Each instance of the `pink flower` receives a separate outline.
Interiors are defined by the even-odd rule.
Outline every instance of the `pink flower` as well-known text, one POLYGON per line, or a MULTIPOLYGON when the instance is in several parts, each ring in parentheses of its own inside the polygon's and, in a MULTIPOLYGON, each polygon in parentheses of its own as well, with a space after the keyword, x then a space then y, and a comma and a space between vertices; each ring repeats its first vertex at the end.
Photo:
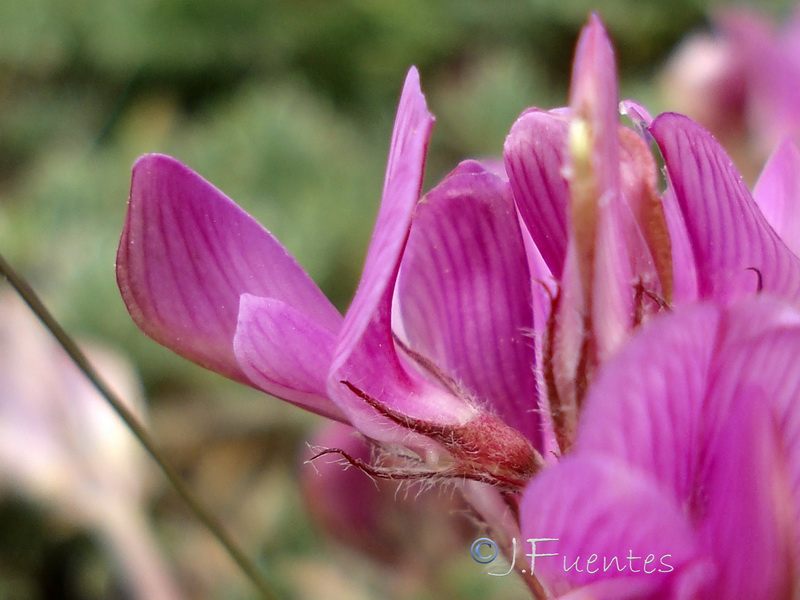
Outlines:
POLYGON ((739 598, 780 599, 796 597, 800 543, 800 375, 800 313, 780 302, 763 298, 743 301, 728 309, 704 302, 653 321, 600 370, 588 393, 574 451, 556 466, 541 473, 526 489, 521 505, 522 534, 525 539, 555 539, 536 552, 558 555, 535 560, 536 576, 557 597, 618 600, 622 598, 739 598))
POLYGON ((572 444, 582 399, 597 368, 623 346, 634 330, 659 311, 705 299, 732 301, 764 291, 800 306, 800 260, 794 249, 800 248, 796 199, 800 193, 800 151, 787 140, 769 162, 752 196, 724 150, 708 132, 686 117, 669 112, 652 119, 642 107, 630 102, 623 103, 641 134, 619 124, 613 49, 599 20, 594 16, 581 35, 576 54, 569 108, 546 111, 530 108, 513 125, 505 145, 505 163, 520 216, 530 237, 529 253, 533 278, 550 286, 551 301, 537 282, 533 291, 535 320, 538 325, 538 362, 552 427, 562 453, 572 444), (654 139, 664 160, 668 189, 658 192, 656 163, 647 144, 654 139))
POLYGON ((540 324, 538 343, 543 388, 547 393, 548 410, 560 452, 567 451, 574 438, 574 429, 584 393, 597 367, 613 354, 642 321, 673 301, 694 293, 683 275, 682 256, 675 260, 667 211, 656 187, 657 169, 646 141, 633 130, 619 124, 616 69, 613 49, 600 20, 594 15, 580 36, 575 58, 569 108, 547 111, 528 109, 515 123, 505 143, 505 163, 518 209, 531 241, 529 245, 534 279, 535 321, 540 324), (550 286, 548 299, 540 283, 550 286))
POLYGON ((505 160, 515 198, 530 238, 532 273, 546 281, 549 272, 558 283, 552 304, 539 296, 539 310, 549 323, 539 347, 543 390, 547 390, 548 414, 564 459, 537 475, 525 490, 520 508, 522 540, 549 540, 536 561, 535 574, 548 593, 567 598, 792 598, 797 579, 798 509, 797 472, 800 468, 795 424, 797 352, 785 338, 799 336, 800 264, 797 253, 795 210, 800 154, 790 141, 783 144, 765 170, 752 197, 724 150, 708 132, 686 117, 667 113, 652 120, 641 106, 625 103, 643 137, 617 125, 613 52, 598 20, 593 19, 582 34, 576 57, 570 108, 557 111, 528 111, 518 120, 507 139, 505 160), (654 164, 644 141, 653 139, 663 157, 668 188, 662 195, 656 191, 654 164), (748 549, 736 540, 747 531, 748 549), (668 307, 674 314, 658 316, 668 307))
MULTIPOLYGON (((752 196, 726 154, 710 134, 688 118, 669 113, 653 119, 635 102, 622 103, 635 128, 620 125, 613 47, 596 15, 582 32, 576 53, 569 107, 548 111, 529 109, 515 123, 505 143, 503 168, 470 160, 461 164, 437 186, 420 198, 423 165, 432 123, 413 68, 406 81, 393 134, 382 202, 359 288, 343 318, 281 245, 227 197, 173 158, 146 155, 134 167, 129 209, 119 249, 117 271, 121 293, 135 321, 150 337, 205 367, 353 427, 400 460, 374 465, 342 450, 343 458, 375 476, 400 479, 460 478, 470 502, 499 533, 508 554, 520 514, 524 537, 559 538, 561 555, 639 551, 668 558, 661 573, 615 577, 544 566, 535 573, 555 593, 652 598, 704 593, 733 598, 734 583, 755 597, 776 598, 794 585, 797 513, 791 363, 800 297, 800 230, 785 222, 796 213, 800 153, 788 142, 775 154, 752 196), (754 549, 777 565, 762 577, 741 582, 742 562, 719 551, 748 520, 753 520, 754 549), (660 193, 652 140, 662 154, 668 188, 660 193), (757 371, 744 366, 747 354, 760 356, 757 371), (519 492, 528 484, 518 513, 519 492)), ((531 591, 539 587, 528 571, 531 591)))
POLYGON ((531 291, 525 251, 508 182, 475 161, 464 162, 440 184, 420 199, 423 165, 433 119, 420 92, 417 71, 411 69, 403 91, 392 140, 381 207, 359 287, 347 313, 343 318, 285 249, 271 235, 218 190, 172 158, 156 155, 143 156, 134 167, 129 208, 118 253, 117 272, 120 290, 133 319, 152 338, 201 365, 317 413, 354 426, 371 440, 413 449, 419 458, 412 467, 431 476, 463 477, 518 489, 537 467, 542 446, 533 363, 531 291))

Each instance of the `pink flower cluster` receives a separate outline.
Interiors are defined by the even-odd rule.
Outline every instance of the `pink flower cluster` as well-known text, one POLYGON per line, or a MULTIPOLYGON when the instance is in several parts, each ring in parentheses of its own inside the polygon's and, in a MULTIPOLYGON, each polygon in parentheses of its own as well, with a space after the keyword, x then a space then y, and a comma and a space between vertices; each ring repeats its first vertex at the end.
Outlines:
POLYGON ((581 35, 576 53, 568 108, 527 110, 510 129, 501 165, 467 160, 424 195, 421 191, 425 156, 433 123, 413 68, 405 81, 392 138, 382 202, 360 283, 348 311, 342 316, 277 240, 218 190, 172 157, 145 155, 134 167, 129 207, 116 262, 119 287, 133 319, 153 339, 205 367, 354 428, 391 460, 373 463, 332 448, 345 460, 378 478, 456 481, 499 538, 556 538, 562 556, 668 556, 669 570, 564 570, 558 561, 538 560, 536 573, 521 572, 535 597, 778 599, 795 597, 800 576, 800 270, 798 219, 800 151, 786 141, 767 165, 753 196, 715 138, 688 117, 667 113, 653 119, 633 101, 622 104, 634 127, 620 124, 614 51, 599 18, 592 17, 581 35), (659 185, 658 154, 664 163, 665 180, 659 185))

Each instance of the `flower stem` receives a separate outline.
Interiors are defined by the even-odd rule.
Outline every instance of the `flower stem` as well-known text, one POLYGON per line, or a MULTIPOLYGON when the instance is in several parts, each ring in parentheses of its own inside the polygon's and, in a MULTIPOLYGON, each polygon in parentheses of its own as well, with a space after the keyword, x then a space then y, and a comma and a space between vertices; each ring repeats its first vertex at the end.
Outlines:
POLYGON ((170 465, 157 448, 153 439, 142 424, 100 377, 78 346, 55 319, 39 298, 27 281, 14 270, 0 253, 0 275, 4 275, 11 285, 51 333, 76 365, 86 376, 116 412, 151 456, 170 483, 189 508, 214 537, 219 541, 236 564, 257 589, 265 600, 277 600, 277 596, 257 568, 237 545, 222 525, 197 499, 180 477, 174 467, 170 465))

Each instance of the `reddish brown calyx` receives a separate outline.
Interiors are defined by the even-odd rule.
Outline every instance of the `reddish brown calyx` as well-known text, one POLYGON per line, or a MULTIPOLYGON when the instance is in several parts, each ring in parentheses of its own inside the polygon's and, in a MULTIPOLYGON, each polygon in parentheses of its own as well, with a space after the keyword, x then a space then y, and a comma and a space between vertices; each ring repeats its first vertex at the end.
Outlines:
MULTIPOLYGON (((412 432, 430 438, 445 448, 452 459, 452 463, 436 471, 417 471, 419 478, 463 478, 480 481, 515 491, 520 491, 528 481, 543 465, 543 459, 522 434, 496 417, 487 413, 480 414, 463 425, 446 425, 413 418, 390 408, 347 381, 340 381, 384 417, 412 432)), ((385 472, 376 467, 371 467, 372 471, 363 469, 372 475, 392 479, 391 471, 385 472)), ((398 479, 410 479, 407 473, 399 474, 398 479)), ((364 464, 350 463, 363 468, 364 464)))

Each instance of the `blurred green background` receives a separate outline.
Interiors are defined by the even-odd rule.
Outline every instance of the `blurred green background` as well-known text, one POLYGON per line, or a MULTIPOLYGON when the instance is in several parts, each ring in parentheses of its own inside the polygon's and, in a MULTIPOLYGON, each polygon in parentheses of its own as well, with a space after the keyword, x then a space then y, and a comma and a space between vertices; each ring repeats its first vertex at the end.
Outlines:
MULTIPOLYGON (((296 487, 297 449, 317 421, 297 410, 201 371, 149 341, 131 324, 114 282, 114 254, 124 215, 130 166, 139 154, 158 151, 178 157, 231 196, 281 239, 340 308, 345 309, 358 279, 379 199, 394 110, 405 72, 412 63, 419 67, 430 108, 437 116, 427 174, 428 188, 465 156, 500 156, 505 133, 524 107, 563 105, 575 39, 590 10, 601 13, 617 46, 623 93, 644 102, 655 112, 663 108, 653 88, 654 73, 672 48, 689 31, 706 26, 708 3, 698 1, 406 0, 402 1, 338 0, 26 0, 0 1, 0 251, 27 276, 69 330, 116 346, 131 357, 143 379, 156 436, 186 475, 266 566, 286 598, 315 597, 279 566, 287 562, 325 566, 327 576, 351 580, 352 565, 331 559, 331 549, 304 515, 296 487)), ((82 532, 56 527, 48 515, 9 496, 0 503, 0 598, 124 598, 101 548, 82 532)), ((153 476, 156 491, 151 509, 169 558, 184 578, 193 574, 180 539, 204 536, 168 489, 153 476)), ((506 598, 514 584, 489 577, 465 555, 461 570, 445 573, 437 597, 506 598)), ((196 589, 196 597, 248 597, 249 589, 228 566, 223 586, 196 589)), ((369 565, 352 583, 369 598, 390 597, 369 565)), ((772 2, 765 8, 780 15, 789 2, 772 2)))

